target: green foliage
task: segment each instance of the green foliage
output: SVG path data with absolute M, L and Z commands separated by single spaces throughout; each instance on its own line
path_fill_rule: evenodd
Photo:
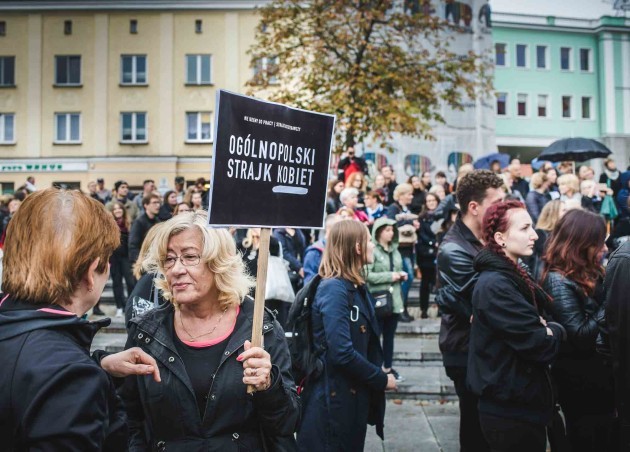
M 257 28 L 256 43 L 250 50 L 255 75 L 248 83 L 250 94 L 292 106 L 337 115 L 337 142 L 340 147 L 350 146 L 369 138 L 385 145 L 393 132 L 432 140 L 432 124 L 445 122 L 440 112 L 444 105 L 461 110 L 464 103 L 490 92 L 491 82 L 487 74 L 490 65 L 485 57 L 471 53 L 459 55 L 450 50 L 451 37 L 458 33 L 455 27 L 433 15 L 420 13 L 412 14 L 403 10 L 401 0 L 275 0 L 259 10 L 261 19 Z

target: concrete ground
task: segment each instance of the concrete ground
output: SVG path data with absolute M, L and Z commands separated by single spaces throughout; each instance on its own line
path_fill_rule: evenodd
M 365 451 L 372 452 L 410 452 L 414 451 L 429 452 L 459 452 L 458 434 L 459 430 L 459 408 L 457 402 L 447 402 L 443 403 L 431 401 L 403 400 L 387 400 L 385 420 L 385 439 L 384 444 L 376 434 L 374 427 L 369 426 L 366 440 Z

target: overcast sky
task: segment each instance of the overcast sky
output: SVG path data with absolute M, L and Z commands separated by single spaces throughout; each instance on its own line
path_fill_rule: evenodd
M 533 14 L 537 15 L 592 19 L 598 18 L 604 15 L 616 16 L 616 11 L 612 9 L 613 0 L 491 0 L 490 2 L 493 12 L 528 14 Z

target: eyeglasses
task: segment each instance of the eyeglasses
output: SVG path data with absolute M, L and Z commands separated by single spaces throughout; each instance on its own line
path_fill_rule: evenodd
M 200 255 L 196 254 L 184 254 L 180 256 L 167 256 L 163 261 L 163 267 L 167 270 L 172 268 L 176 263 L 179 260 L 183 266 L 187 267 L 199 265 L 200 261 Z

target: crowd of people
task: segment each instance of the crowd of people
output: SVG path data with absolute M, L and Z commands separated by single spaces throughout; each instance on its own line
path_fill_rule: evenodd
M 406 380 L 394 367 L 395 334 L 400 322 L 414 321 L 409 295 L 413 280 L 420 279 L 419 318 L 428 319 L 433 294 L 441 324 L 439 342 L 446 374 L 453 382 L 459 401 L 461 451 L 542 451 L 549 441 L 553 451 L 630 451 L 630 345 L 625 297 L 630 261 L 630 172 L 619 173 L 613 160 L 606 160 L 598 183 L 593 168 L 565 162 L 554 166 L 547 161 L 527 179 L 517 158 L 504 168 L 494 161 L 486 171 L 462 164 L 452 185 L 443 172 L 422 172 L 399 181 L 391 165 L 371 174 L 368 164 L 349 147 L 339 163 L 337 176 L 329 181 L 324 230 L 274 229 L 271 237 L 264 322 L 264 349 L 250 345 L 254 289 L 260 250 L 261 229 L 207 229 L 205 180 L 186 188 L 184 178 L 176 177 L 174 189 L 158 193 L 153 180 L 145 180 L 141 192 L 131 196 L 127 182 L 118 180 L 108 191 L 102 178 L 88 184 L 88 193 L 51 188 L 37 191 L 34 179 L 1 202 L 0 219 L 4 267 L 0 305 L 0 355 L 6 368 L 0 397 L 2 434 L 14 449 L 55 447 L 78 450 L 363 450 L 368 423 L 383 437 L 384 393 Z M 292 302 L 306 291 L 313 294 L 308 331 L 317 372 L 300 381 L 284 330 L 295 328 Z M 125 316 L 128 338 L 124 353 L 86 353 L 97 329 L 108 324 L 98 304 L 107 278 L 111 277 L 118 317 Z M 27 397 L 14 401 L 15 384 Z M 72 387 L 86 388 L 78 397 Z M 67 416 L 55 416 L 56 410 L 66 410 Z

